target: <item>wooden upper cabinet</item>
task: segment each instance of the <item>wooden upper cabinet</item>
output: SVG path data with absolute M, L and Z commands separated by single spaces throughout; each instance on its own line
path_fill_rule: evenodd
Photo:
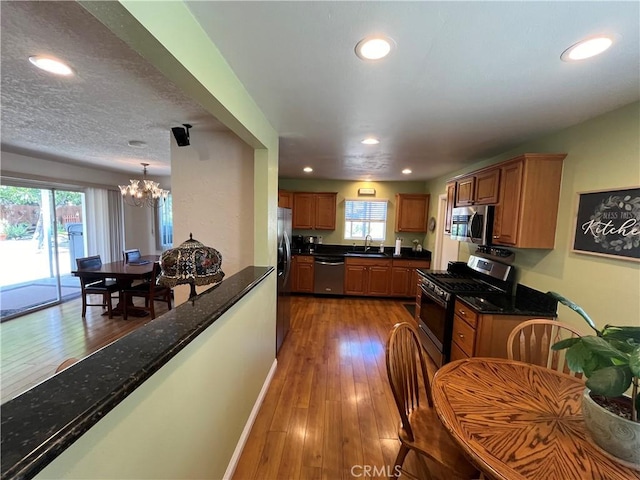
M 461 178 L 456 181 L 455 206 L 486 205 L 492 205 L 498 202 L 500 172 L 500 168 L 492 168 L 482 170 Z
M 500 190 L 499 201 L 495 209 L 493 232 L 493 244 L 502 245 L 520 248 L 533 248 L 550 249 L 554 248 L 563 163 L 566 154 L 524 154 L 500 165 Z
M 278 207 L 289 208 L 293 208 L 293 196 L 292 192 L 287 191 L 283 190 L 278 190 Z
M 456 186 L 456 182 L 449 182 L 446 186 L 446 192 L 447 198 L 444 229 L 445 233 L 451 233 L 452 218 L 452 214 L 455 201 Z
M 336 226 L 336 201 L 337 193 L 317 193 L 315 199 L 315 229 L 331 230 L 335 230 Z
M 475 176 L 470 176 L 459 179 L 456 182 L 455 206 L 466 206 L 473 205 L 474 201 L 475 180 Z
M 500 168 L 492 168 L 490 169 L 481 171 L 475 174 L 475 181 L 474 204 L 477 205 L 493 205 L 498 203 L 499 193 Z
M 335 230 L 336 218 L 336 203 L 337 193 L 322 193 L 300 192 L 293 192 L 293 205 L 292 228 L 310 230 L 314 229 L 331 230 Z
M 292 226 L 293 229 L 313 229 L 315 224 L 315 194 L 311 193 L 295 192 L 293 194 L 293 203 Z
M 430 194 L 396 194 L 396 217 L 395 232 L 427 232 L 427 219 Z

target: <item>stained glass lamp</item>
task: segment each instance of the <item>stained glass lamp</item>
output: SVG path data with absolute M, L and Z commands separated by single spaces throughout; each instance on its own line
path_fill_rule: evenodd
M 189 284 L 191 288 L 189 300 L 193 300 L 197 296 L 195 287 L 217 283 L 221 282 L 225 274 L 221 269 L 222 258 L 220 253 L 214 248 L 206 246 L 194 239 L 190 233 L 190 238 L 177 247 L 163 252 L 160 258 L 161 274 L 158 280 L 159 285 L 170 287 L 183 284 Z

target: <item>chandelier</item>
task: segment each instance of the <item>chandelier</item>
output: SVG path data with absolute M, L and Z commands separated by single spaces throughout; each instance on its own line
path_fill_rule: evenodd
M 170 192 L 159 187 L 159 183 L 146 179 L 148 163 L 140 163 L 143 167 L 143 177 L 142 181 L 138 180 L 130 180 L 130 185 L 118 185 L 123 198 L 124 202 L 131 206 L 141 207 L 145 206 L 153 208 L 158 208 L 161 204 L 168 196 Z

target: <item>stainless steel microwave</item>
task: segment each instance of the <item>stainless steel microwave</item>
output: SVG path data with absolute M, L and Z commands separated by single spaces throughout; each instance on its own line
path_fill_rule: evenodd
M 470 207 L 459 207 L 453 209 L 452 215 L 451 238 L 458 241 L 470 242 L 481 245 L 489 245 L 491 241 L 494 206 L 472 206 Z

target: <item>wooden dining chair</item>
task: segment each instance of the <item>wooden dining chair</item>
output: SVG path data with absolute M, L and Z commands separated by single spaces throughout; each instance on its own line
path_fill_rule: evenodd
M 555 351 L 550 348 L 555 343 L 566 338 L 578 337 L 583 334 L 570 325 L 550 319 L 532 319 L 521 323 L 512 330 L 507 340 L 507 354 L 509 359 L 522 361 L 528 363 L 538 365 L 581 378 L 582 374 L 571 372 L 566 361 L 566 350 Z
M 172 307 L 172 293 L 170 287 L 159 286 L 157 282 L 160 271 L 160 265 L 156 262 L 153 266 L 152 272 L 149 280 L 139 284 L 136 284 L 122 290 L 122 302 L 124 306 L 123 316 L 125 320 L 128 318 L 128 309 L 135 297 L 141 297 L 145 299 L 145 303 L 144 307 L 135 306 L 138 308 L 148 311 L 153 319 L 155 318 L 155 301 L 166 302 L 170 311 Z
M 141 253 L 139 249 L 129 249 L 123 251 L 123 259 L 126 264 L 127 264 L 133 261 L 139 261 L 141 258 Z
M 428 463 L 438 469 L 441 477 L 466 479 L 479 478 L 479 472 L 468 460 L 463 452 L 455 443 L 440 421 L 433 407 L 430 385 L 423 351 L 419 343 L 417 331 L 408 323 L 404 322 L 394 326 L 387 341 L 386 352 L 387 373 L 394 399 L 400 415 L 398 434 L 401 445 L 392 471 L 395 479 L 402 473 L 410 478 L 431 479 L 432 473 L 424 457 L 430 459 Z M 414 451 L 422 471 L 419 477 L 403 468 L 404 461 L 410 451 Z
M 82 302 L 82 317 L 85 318 L 87 306 L 101 306 L 107 309 L 109 318 L 113 318 L 112 305 L 112 294 L 119 292 L 119 286 L 115 280 L 105 279 L 99 276 L 91 275 L 90 270 L 101 268 L 102 264 L 100 255 L 96 255 L 76 259 L 77 271 L 85 270 L 87 273 L 83 272 L 78 275 L 80 279 Z M 101 303 L 90 303 L 89 295 L 99 295 L 103 298 Z

